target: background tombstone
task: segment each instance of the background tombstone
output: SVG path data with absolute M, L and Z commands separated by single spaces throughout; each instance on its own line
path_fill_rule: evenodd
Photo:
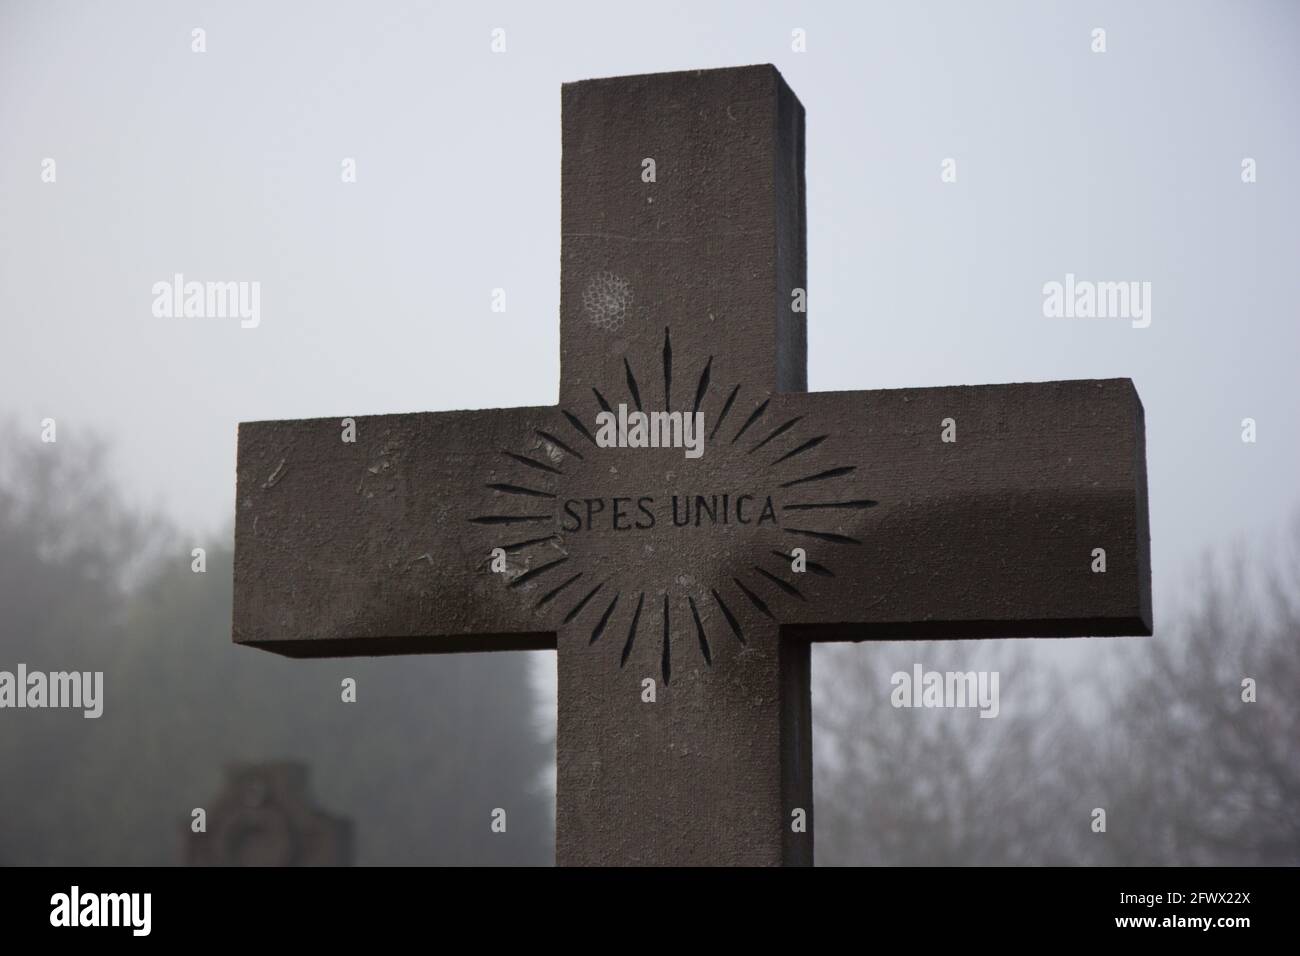
M 347 819 L 330 815 L 315 805 L 308 790 L 308 766 L 294 761 L 228 766 L 225 791 L 207 809 L 207 833 L 194 833 L 187 822 L 184 836 L 186 863 L 192 866 L 348 866 L 353 862 L 353 827 Z

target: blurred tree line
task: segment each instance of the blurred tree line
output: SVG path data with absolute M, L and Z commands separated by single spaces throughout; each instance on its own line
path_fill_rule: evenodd
M 352 820 L 360 864 L 550 864 L 553 859 L 553 797 L 547 772 L 553 760 L 553 728 L 539 719 L 526 653 L 293 661 L 230 643 L 232 560 L 230 540 L 189 541 L 159 519 L 132 515 L 107 475 L 103 445 L 35 444 L 10 430 L 2 436 L 6 455 L 0 463 L 0 669 L 104 671 L 104 712 L 99 719 L 85 719 L 79 710 L 0 710 L 0 864 L 179 864 L 193 807 L 211 807 L 223 789 L 227 764 L 292 759 L 310 766 L 310 790 L 323 810 Z M 357 679 L 357 703 L 340 701 L 342 678 Z M 192 547 L 207 548 L 206 573 L 191 571 Z M 507 833 L 491 833 L 491 811 L 506 808 Z
M 1267 548 L 1206 562 L 1181 618 L 1167 625 L 1158 619 L 1153 638 L 1093 638 L 1075 669 L 1051 666 L 1055 641 L 963 641 L 829 646 L 818 651 L 814 692 L 818 861 L 823 864 L 998 865 L 1300 865 L 1300 520 L 1270 553 Z M 890 675 L 915 663 L 937 671 L 998 670 L 1002 714 L 983 720 L 973 710 L 894 709 L 889 702 Z M 1092 830 L 1094 808 L 1105 809 L 1106 832 Z M 1253 679 L 1255 702 L 1243 701 L 1245 679 Z

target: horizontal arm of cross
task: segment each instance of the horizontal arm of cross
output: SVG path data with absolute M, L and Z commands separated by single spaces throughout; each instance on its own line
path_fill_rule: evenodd
M 798 586 L 806 599 L 781 603 L 785 631 L 821 641 L 883 637 L 1082 636 L 1152 633 L 1143 410 L 1130 380 L 1112 380 L 778 395 L 770 421 L 805 416 L 828 439 L 779 465 L 780 517 L 786 550 L 799 546 L 828 573 L 781 576 Z M 769 445 L 774 461 L 796 444 L 788 438 Z
M 246 423 L 240 426 L 238 447 L 234 622 L 234 641 L 297 657 L 554 648 L 555 630 L 529 603 L 502 599 L 499 582 L 487 570 L 488 552 L 474 534 L 474 518 L 492 520 L 493 540 L 505 547 L 551 535 L 554 525 L 549 506 L 542 521 L 535 497 L 508 496 L 511 506 L 492 516 L 483 515 L 483 484 L 502 465 L 521 466 L 504 456 L 521 438 L 551 429 L 554 408 L 507 409 Z

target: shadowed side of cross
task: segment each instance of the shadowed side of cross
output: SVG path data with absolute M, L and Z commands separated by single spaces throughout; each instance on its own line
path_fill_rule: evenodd
M 876 638 L 1150 634 L 1151 624 L 1142 406 L 1128 380 L 809 394 L 805 392 L 805 329 L 798 303 L 805 277 L 802 107 L 771 66 L 588 81 L 563 87 L 561 382 L 559 406 L 356 418 L 352 442 L 337 418 L 240 426 L 234 639 L 293 656 L 558 648 L 557 855 L 561 863 L 795 863 L 812 861 L 809 642 Z M 637 413 L 703 414 L 702 454 L 691 458 L 682 447 L 604 447 L 598 414 L 627 423 Z

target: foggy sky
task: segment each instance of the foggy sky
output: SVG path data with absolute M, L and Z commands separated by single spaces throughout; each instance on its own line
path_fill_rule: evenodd
M 139 505 L 161 507 L 201 542 L 232 519 L 237 421 L 554 403 L 558 387 L 560 83 L 595 76 L 774 62 L 807 108 L 809 388 L 820 390 L 1131 376 L 1145 405 L 1157 626 L 1201 550 L 1269 532 L 1297 503 L 1298 245 L 1300 142 L 1295 107 L 1300 8 L 1291 3 L 711 4 L 444 4 L 68 3 L 0 2 L 0 415 L 13 415 L 38 442 L 41 418 L 57 418 L 60 448 L 96 430 L 112 439 L 118 473 Z M 236 319 L 155 319 L 150 287 L 178 272 L 192 279 L 261 282 L 261 326 L 243 330 Z M 1041 287 L 1065 277 L 1152 282 L 1152 322 L 1043 318 Z M 1258 420 L 1258 444 L 1241 443 L 1240 420 Z M 491 28 L 506 28 L 507 53 L 490 53 Z M 1257 159 L 1258 183 L 1241 183 L 1242 157 Z M 357 159 L 358 183 L 339 182 L 343 158 Z M 940 161 L 957 159 L 958 182 L 940 183 Z M 1090 52 L 1092 28 L 1106 28 L 1108 52 Z M 489 310 L 492 288 L 507 289 L 507 313 Z M 192 28 L 206 29 L 207 53 L 190 52 Z M 807 30 L 807 53 L 790 51 L 791 29 Z M 41 183 L 41 161 L 56 159 L 57 183 Z

